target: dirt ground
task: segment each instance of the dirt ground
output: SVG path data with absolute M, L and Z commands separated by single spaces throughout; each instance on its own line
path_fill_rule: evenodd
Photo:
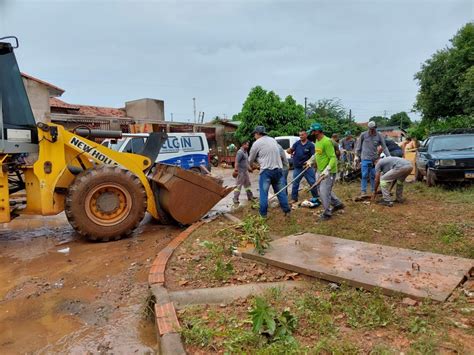
M 224 286 L 230 284 L 244 284 L 254 282 L 271 282 L 289 280 L 308 280 L 308 277 L 269 265 L 258 263 L 232 255 L 231 245 L 237 246 L 248 245 L 239 238 L 238 231 L 234 234 L 234 224 L 223 217 L 201 227 L 190 236 L 175 252 L 168 263 L 166 271 L 166 287 L 171 290 L 176 290 Z
M 345 287 L 336 290 L 328 288 L 328 284 L 314 279 L 311 291 L 282 293 L 277 290 L 266 296 L 267 302 L 277 313 L 287 309 L 298 319 L 298 325 L 291 338 L 271 342 L 264 336 L 252 332 L 252 322 L 248 313 L 255 303 L 253 297 L 225 305 L 183 308 L 179 314 L 187 349 L 190 353 L 201 354 L 212 352 L 243 352 L 269 354 L 284 352 L 289 353 L 376 353 L 387 354 L 403 352 L 408 353 L 472 353 L 474 299 L 466 296 L 463 289 L 457 289 L 449 301 L 443 304 L 428 301 L 410 305 L 405 304 L 402 297 L 381 295 Z M 285 217 L 278 207 L 271 209 L 267 222 L 270 238 L 276 238 L 304 231 L 375 243 L 465 257 L 474 259 L 474 188 L 445 187 L 427 188 L 424 184 L 414 183 L 406 185 L 406 203 L 389 208 L 372 203 L 352 202 L 359 191 L 359 184 L 337 185 L 336 192 L 346 204 L 346 211 L 338 212 L 330 222 L 320 222 L 316 219 L 320 210 L 295 207 L 290 218 Z M 298 275 L 290 276 L 288 271 L 242 259 L 232 255 L 232 247 L 249 242 L 243 236 L 242 228 L 220 218 L 194 232 L 175 252 L 167 270 L 167 286 L 174 289 L 221 286 L 227 284 L 276 281 L 302 277 Z M 247 205 L 233 212 L 246 223 L 257 215 L 257 211 Z
M 105 243 L 92 243 L 78 238 L 67 222 L 63 214 L 53 217 L 23 216 L 0 226 L 0 354 L 21 353 L 156 353 L 158 349 L 154 320 L 146 320 L 148 291 L 147 276 L 155 256 L 182 228 L 154 224 L 148 216 L 133 237 L 115 242 Z M 230 211 L 233 207 L 230 195 L 211 210 L 210 216 Z M 227 185 L 232 185 L 235 181 L 231 176 L 232 169 L 215 168 L 212 175 L 222 178 Z
M 0 230 L 0 354 L 19 353 L 154 353 L 158 350 L 154 321 L 145 318 L 148 293 L 147 276 L 154 257 L 181 229 L 174 227 L 165 227 L 146 220 L 133 237 L 110 243 L 93 243 L 78 239 L 66 221 L 56 217 L 54 223 L 45 223 L 37 217 L 16 224 L 12 231 L 6 224 Z

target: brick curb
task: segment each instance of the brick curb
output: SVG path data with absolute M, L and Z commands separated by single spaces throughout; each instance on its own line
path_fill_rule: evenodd
M 153 263 L 149 272 L 148 279 L 149 288 L 156 299 L 155 310 L 155 322 L 158 330 L 157 335 L 160 345 L 161 353 L 165 355 L 168 354 L 186 354 L 179 333 L 181 328 L 177 317 L 174 305 L 169 296 L 168 291 L 165 286 L 165 271 L 167 263 L 174 251 L 182 242 L 188 238 L 190 234 L 200 227 L 205 222 L 199 221 L 190 226 L 175 238 L 163 249 L 159 252 Z

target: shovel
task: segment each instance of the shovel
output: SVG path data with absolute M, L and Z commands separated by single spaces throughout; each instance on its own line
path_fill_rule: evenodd
M 291 185 L 301 176 L 311 167 L 309 166 L 308 166 L 290 182 L 277 192 L 272 196 L 268 199 L 269 202 L 278 196 L 281 192 L 285 190 Z
M 321 175 L 314 184 L 309 187 L 303 190 L 305 191 L 303 192 L 307 192 L 318 186 L 319 186 L 319 185 L 326 177 L 326 175 Z

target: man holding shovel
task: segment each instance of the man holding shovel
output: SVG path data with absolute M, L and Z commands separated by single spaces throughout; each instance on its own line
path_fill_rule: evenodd
M 322 125 L 318 123 L 313 123 L 310 128 L 309 133 L 316 137 L 315 150 L 315 159 L 317 166 L 317 171 L 320 179 L 322 179 L 319 185 L 319 194 L 324 210 L 319 219 L 323 221 L 329 220 L 332 216 L 333 212 L 344 208 L 344 205 L 332 191 L 334 183 L 336 179 L 337 167 L 337 160 L 333 144 L 329 138 L 324 135 Z
M 260 206 L 259 211 L 261 216 L 267 218 L 268 202 L 268 193 L 271 185 L 274 191 L 277 195 L 278 200 L 285 215 L 289 215 L 291 211 L 285 190 L 282 177 L 282 163 L 279 146 L 275 139 L 268 136 L 264 126 L 256 126 L 254 132 L 255 142 L 250 150 L 249 161 L 251 167 L 256 160 L 260 165 L 259 188 L 259 198 Z
M 308 134 L 304 129 L 299 132 L 300 140 L 294 143 L 293 146 L 286 151 L 293 156 L 293 183 L 291 195 L 291 203 L 296 203 L 298 200 L 298 196 L 299 186 L 302 179 L 304 177 L 310 186 L 313 186 L 316 180 L 314 169 L 311 167 L 305 168 L 305 163 L 312 158 L 315 152 L 315 147 L 313 143 L 308 140 Z M 311 188 L 311 194 L 314 199 L 318 198 L 317 188 Z

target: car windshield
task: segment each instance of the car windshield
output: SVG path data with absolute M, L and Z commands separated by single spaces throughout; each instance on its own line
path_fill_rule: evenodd
M 448 151 L 463 150 L 474 149 L 474 135 L 455 135 L 451 136 L 437 137 L 433 139 L 432 152 L 440 151 Z

